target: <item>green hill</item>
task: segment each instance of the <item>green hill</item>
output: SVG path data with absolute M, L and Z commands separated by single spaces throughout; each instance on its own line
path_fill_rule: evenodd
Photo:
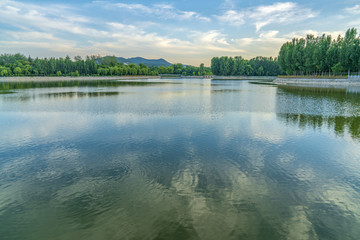
M 164 59 L 148 59 L 140 57 L 126 58 L 120 57 L 116 57 L 117 62 L 120 63 L 128 64 L 133 63 L 137 65 L 139 65 L 141 62 L 149 67 L 155 66 L 156 67 L 165 66 L 163 67 L 167 67 L 173 65 Z M 97 59 L 97 63 L 101 63 L 105 59 L 110 57 L 111 58 L 115 58 L 113 57 L 108 56 L 104 57 Z

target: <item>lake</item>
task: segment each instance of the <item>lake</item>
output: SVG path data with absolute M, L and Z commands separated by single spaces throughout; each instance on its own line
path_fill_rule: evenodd
M 318 91 L 253 84 L 249 81 L 217 81 L 206 79 L 153 79 L 112 82 L 27 84 L 3 84 L 0 96 L 0 239 L 29 239 L 33 240 L 62 239 L 293 239 L 358 239 L 360 235 L 360 93 L 344 91 Z

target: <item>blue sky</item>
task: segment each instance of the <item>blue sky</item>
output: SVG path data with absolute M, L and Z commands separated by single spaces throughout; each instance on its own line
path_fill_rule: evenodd
M 248 58 L 259 56 L 277 56 L 280 46 L 294 37 L 304 37 L 307 33 L 318 35 L 325 33 L 336 37 L 351 27 L 360 28 L 360 2 L 353 0 L 336 1 L 332 0 L 308 1 L 261 1 L 225 0 L 221 1 L 201 0 L 190 0 L 166 1 L 158 0 L 136 1 L 121 0 L 117 1 L 84 1 L 26 1 L 0 0 L 0 53 L 21 53 L 35 57 L 53 57 L 97 55 L 112 55 L 126 57 L 164 58 L 173 63 L 180 62 L 186 64 L 198 65 L 202 62 L 209 66 L 212 56 L 241 56 Z

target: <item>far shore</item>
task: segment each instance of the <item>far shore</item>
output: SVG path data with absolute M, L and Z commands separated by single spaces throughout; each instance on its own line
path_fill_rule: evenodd
M 135 80 L 156 79 L 177 79 L 175 78 L 184 79 L 212 79 L 212 76 L 179 76 L 175 77 L 170 75 L 160 76 L 162 75 L 154 76 L 146 76 L 140 75 L 142 76 L 136 75 L 138 76 L 81 76 L 77 77 L 65 76 L 24 76 L 4 77 L 0 77 L 0 82 L 49 82 L 54 81 L 52 82 L 71 81 L 95 81 L 118 80 Z
M 352 78 L 328 78 L 330 79 L 322 78 L 300 78 L 289 77 L 287 78 L 283 76 L 279 77 L 263 76 L 212 76 L 211 80 L 254 80 L 270 82 L 275 85 L 283 86 L 298 87 L 332 88 L 360 88 L 360 77 Z M 160 79 L 162 76 L 81 76 L 77 77 L 63 76 L 21 76 L 19 77 L 0 77 L 0 83 L 3 82 L 50 82 L 73 81 L 90 81 L 123 80 L 136 80 L 143 79 L 141 80 L 152 79 Z
M 53 81 L 57 82 L 64 81 L 88 81 L 109 80 L 126 80 L 145 79 L 158 79 L 161 77 L 157 76 L 83 76 L 77 77 L 63 76 L 37 76 L 27 77 L 23 76 L 21 77 L 0 77 L 0 82 L 48 82 Z

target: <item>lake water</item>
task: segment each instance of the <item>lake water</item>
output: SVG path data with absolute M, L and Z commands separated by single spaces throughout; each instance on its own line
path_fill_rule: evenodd
M 360 233 L 360 93 L 306 91 L 255 84 L 245 81 L 219 81 L 188 79 L 177 80 L 153 80 L 125 81 L 114 84 L 92 84 L 58 85 L 7 87 L 0 96 L 0 239 L 30 239 L 34 240 L 63 239 L 297 239 L 359 239 Z

